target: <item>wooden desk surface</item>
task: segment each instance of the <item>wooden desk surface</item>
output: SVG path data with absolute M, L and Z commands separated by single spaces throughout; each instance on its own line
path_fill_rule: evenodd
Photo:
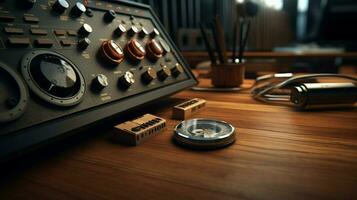
M 154 106 L 147 107 L 143 112 L 149 111 L 168 120 L 168 130 L 137 147 L 129 147 L 112 143 L 109 137 L 111 131 L 106 128 L 93 130 L 99 133 L 84 139 L 62 146 L 24 166 L 15 166 L 13 170 L 3 172 L 0 188 L 0 199 L 148 199 L 303 199 L 357 199 L 357 110 L 322 111 L 318 112 L 297 112 L 287 107 L 267 105 L 252 100 L 247 91 L 236 93 L 205 93 L 186 90 Z M 237 129 L 238 136 L 236 143 L 226 148 L 213 151 L 194 151 L 176 146 L 171 141 L 173 127 L 179 122 L 171 119 L 171 105 L 195 97 L 205 98 L 208 102 L 207 108 L 194 116 L 220 119 L 232 123 Z

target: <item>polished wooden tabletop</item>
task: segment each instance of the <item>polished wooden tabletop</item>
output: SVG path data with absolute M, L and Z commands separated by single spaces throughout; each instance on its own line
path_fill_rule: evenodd
M 25 155 L 22 159 L 27 160 L 1 171 L 0 199 L 275 199 L 357 199 L 357 109 L 328 111 L 300 112 L 288 107 L 264 104 L 251 99 L 248 90 L 230 93 L 206 92 L 198 92 L 186 90 L 151 106 L 147 106 L 134 113 L 124 116 L 123 120 L 148 112 L 167 119 L 167 131 L 135 147 L 131 147 L 115 143 L 110 138 L 113 129 L 100 126 L 93 129 L 83 131 L 75 137 L 66 139 L 34 154 Z M 227 121 L 236 127 L 237 139 L 233 145 L 222 149 L 210 151 L 194 151 L 176 145 L 171 141 L 173 128 L 179 121 L 170 119 L 172 106 L 195 97 L 207 99 L 207 107 L 193 117 L 212 118 Z M 252 82 L 247 81 L 244 85 L 246 89 Z M 200 80 L 204 84 L 208 84 L 207 80 Z

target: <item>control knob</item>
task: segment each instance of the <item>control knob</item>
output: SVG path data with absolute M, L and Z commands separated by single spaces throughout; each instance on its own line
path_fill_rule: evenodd
M 60 58 L 56 56 L 45 56 L 40 60 L 35 62 L 32 64 L 36 64 L 36 68 L 31 67 L 36 71 L 32 71 L 34 78 L 38 84 L 42 89 L 55 96 L 62 97 L 66 97 L 72 93 L 74 89 L 76 84 L 79 80 L 75 71 L 71 64 Z
M 157 73 L 155 69 L 151 67 L 149 67 L 142 75 L 142 81 L 147 84 L 148 84 L 153 80 L 157 78 Z
M 85 37 L 89 35 L 91 32 L 92 34 L 93 29 L 92 28 L 89 24 L 85 23 L 85 25 L 84 23 L 78 31 L 78 34 Z
M 159 42 L 163 50 L 163 54 L 165 54 L 171 52 L 171 49 L 169 45 L 161 38 L 159 38 Z
M 85 11 L 86 13 L 86 7 L 82 4 L 83 3 L 77 2 L 73 8 L 72 7 L 71 13 L 73 16 L 77 16 L 77 17 L 81 16 Z
M 146 46 L 146 49 L 148 57 L 150 60 L 155 61 L 162 57 L 163 51 L 163 50 L 158 42 L 154 39 L 150 41 L 149 41 Z
M 131 85 L 135 83 L 135 80 L 133 72 L 128 71 L 126 72 L 125 72 L 123 76 L 120 77 L 118 83 L 119 83 L 119 87 L 124 89 L 128 89 Z
M 171 68 L 171 72 L 174 77 L 178 77 L 180 74 L 184 72 L 184 70 L 181 64 L 178 63 L 177 62 L 173 68 Z
M 107 11 L 104 15 L 104 21 L 106 21 L 108 23 L 112 22 L 116 17 L 116 14 L 114 10 L 111 10 Z
M 53 10 L 58 13 L 61 14 L 67 9 L 69 8 L 69 3 L 65 0 L 58 0 L 54 3 L 53 8 Z
M 131 39 L 127 44 L 125 48 L 127 54 L 130 60 L 137 62 L 138 62 L 145 58 L 146 52 L 144 48 L 136 39 Z
M 117 36 L 120 36 L 127 31 L 124 25 L 120 24 L 119 24 L 115 30 L 116 31 L 114 31 Z
M 149 36 L 149 34 L 148 30 L 144 27 L 143 26 L 139 33 L 139 36 L 142 38 L 146 37 L 148 34 Z
M 154 28 L 150 34 L 150 37 L 155 38 L 155 37 L 160 35 L 159 31 L 155 28 Z
M 158 76 L 161 81 L 164 81 L 167 77 L 171 76 L 171 70 L 165 65 L 161 67 L 163 68 L 158 72 Z
M 120 64 L 123 61 L 124 57 L 124 53 L 122 49 L 119 44 L 112 40 L 108 40 L 103 42 L 100 48 L 100 54 L 105 61 L 111 64 L 116 65 Z
M 139 32 L 139 29 L 135 26 L 131 26 L 127 33 L 128 33 L 129 36 L 132 37 L 137 33 Z
M 93 79 L 92 84 L 93 90 L 94 88 L 97 92 L 98 91 L 102 90 L 109 85 L 108 80 L 108 79 L 105 75 L 101 74 L 99 74 L 94 78 L 96 79 Z
M 83 50 L 87 49 L 87 48 L 90 44 L 91 42 L 89 38 L 86 37 L 84 38 L 80 40 L 79 40 L 78 44 L 78 48 L 81 50 Z

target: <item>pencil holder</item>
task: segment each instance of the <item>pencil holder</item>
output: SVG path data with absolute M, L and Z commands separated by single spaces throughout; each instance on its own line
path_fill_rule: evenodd
M 221 88 L 227 88 L 236 87 L 240 86 L 243 82 L 245 73 L 245 67 L 244 63 L 226 63 L 224 64 L 213 64 L 211 67 L 211 82 L 214 87 Z

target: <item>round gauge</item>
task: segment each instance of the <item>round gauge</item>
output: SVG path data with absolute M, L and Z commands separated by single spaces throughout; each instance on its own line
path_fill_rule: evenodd
M 12 121 L 20 117 L 24 112 L 27 105 L 28 99 L 28 92 L 21 78 L 13 71 L 6 65 L 0 62 L 0 122 L 7 122 Z
M 235 140 L 236 135 L 235 133 L 235 129 L 232 125 L 222 121 L 207 119 L 193 119 L 187 120 L 182 122 L 175 127 L 173 139 L 179 144 L 192 148 L 197 149 L 213 149 L 223 147 L 233 143 Z
M 61 106 L 71 106 L 80 103 L 85 91 L 85 84 L 83 76 L 75 65 L 69 60 L 60 54 L 48 51 L 37 50 L 39 51 L 33 51 L 25 55 L 22 61 L 22 73 L 31 90 L 42 99 L 50 103 Z

